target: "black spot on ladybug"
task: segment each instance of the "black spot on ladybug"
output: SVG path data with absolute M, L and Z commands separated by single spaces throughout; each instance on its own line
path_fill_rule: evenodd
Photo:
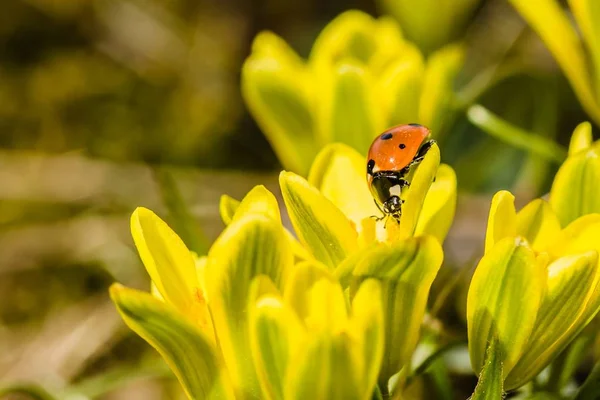
M 373 169 L 375 165 L 375 161 L 372 159 L 370 159 L 367 164 L 367 173 L 369 174 L 373 174 Z
M 381 136 L 382 141 L 383 140 L 387 140 L 392 138 L 393 137 L 392 133 L 386 133 Z
M 417 123 L 411 123 L 407 125 L 410 125 L 408 126 L 417 127 L 421 127 L 423 126 Z
M 400 150 L 401 149 L 405 149 L 406 147 L 406 145 L 402 143 L 399 145 Z

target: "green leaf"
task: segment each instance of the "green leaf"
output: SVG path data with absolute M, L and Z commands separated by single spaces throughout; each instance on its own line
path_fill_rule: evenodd
M 525 206 L 516 216 L 516 229 L 517 235 L 524 237 L 529 243 L 534 250 L 539 251 L 545 250 L 555 239 L 559 235 L 561 228 L 558 218 L 552 209 L 549 203 L 542 199 L 536 199 Z M 498 223 L 500 224 L 502 220 L 499 218 Z
M 572 11 L 578 26 L 583 36 L 584 41 L 587 47 L 594 73 L 595 81 L 595 89 L 596 95 L 600 94 L 600 28 L 597 23 L 600 19 L 600 7 L 598 2 L 594 0 L 569 0 L 569 5 Z
M 478 374 L 484 366 L 486 349 L 491 340 L 498 340 L 497 349 L 502 355 L 499 361 L 503 363 L 503 374 L 508 374 L 526 349 L 526 345 L 532 331 L 545 288 L 546 273 L 545 265 L 536 261 L 534 253 L 522 238 L 508 237 L 499 241 L 484 255 L 476 269 L 469 288 L 467 303 L 467 311 L 469 350 L 472 367 Z
M 20 395 L 25 396 L 30 399 L 39 400 L 58 400 L 60 397 L 55 396 L 51 393 L 41 386 L 36 384 L 14 384 L 16 385 L 11 385 L 0 387 L 0 398 L 3 398 L 5 395 L 8 399 L 12 399 L 9 396 L 13 395 L 20 396 Z M 64 400 L 70 400 L 68 399 L 61 399 Z
M 432 54 L 428 59 L 423 80 L 422 92 L 419 103 L 419 120 L 423 125 L 427 126 L 431 129 L 433 137 L 439 137 L 443 128 L 453 111 L 453 100 L 454 96 L 453 92 L 454 80 L 457 74 L 461 69 L 464 57 L 464 48 L 460 45 L 449 45 Z
M 250 315 L 252 352 L 264 396 L 268 399 L 279 400 L 284 400 L 284 383 L 290 361 L 295 353 L 299 349 L 305 334 L 304 328 L 292 309 L 287 306 L 277 298 L 268 296 L 261 299 L 252 310 Z
M 481 371 L 477 385 L 473 394 L 470 400 L 503 400 L 503 367 L 501 350 L 497 339 L 492 339 L 489 344 L 486 351 L 486 355 L 483 367 Z
M 245 396 L 253 397 L 259 392 L 258 383 L 250 351 L 248 319 L 250 292 L 250 284 L 256 276 L 263 275 L 269 278 L 280 291 L 284 284 L 284 280 L 292 264 L 292 253 L 281 224 L 261 214 L 248 214 L 228 226 L 212 246 L 204 272 L 208 302 L 221 350 L 234 385 L 242 390 Z
M 387 381 L 408 362 L 418 342 L 420 329 L 425 310 L 430 287 L 442 263 L 443 253 L 440 245 L 436 239 L 430 236 L 423 236 L 385 244 L 375 244 L 359 252 L 360 257 L 352 257 L 351 261 L 354 265 L 351 293 L 366 279 L 373 278 L 381 282 L 385 326 L 385 346 L 383 363 L 381 368 L 379 384 L 387 388 Z M 339 268 L 350 269 L 349 265 L 343 265 Z
M 572 400 L 597 400 L 600 396 L 600 362 L 597 362 L 581 387 Z
M 163 298 L 174 305 L 185 314 L 193 307 L 195 295 L 198 285 L 194 258 L 183 242 L 169 226 L 151 211 L 145 208 L 139 207 L 133 213 L 131 219 L 131 231 L 135 244 L 146 269 Z
M 327 146 L 319 153 L 314 162 L 309 173 L 308 182 L 319 190 L 322 194 L 339 208 L 358 228 L 363 218 L 381 214 L 375 205 L 373 198 L 368 188 L 366 178 L 366 165 L 364 156 L 352 148 L 340 143 L 335 143 Z
M 472 105 L 467 112 L 467 116 L 470 122 L 492 136 L 519 149 L 521 149 L 540 156 L 548 160 L 560 163 L 567 157 L 567 150 L 563 147 L 552 140 L 535 133 L 526 131 L 507 122 L 480 105 Z
M 301 243 L 308 248 L 316 259 L 332 269 L 351 252 L 356 249 L 357 241 L 357 233 L 349 219 L 332 203 L 304 179 L 296 174 L 284 171 L 280 175 L 280 184 L 282 193 L 292 224 Z
M 581 216 L 593 213 L 600 213 L 600 196 L 595 188 L 600 179 L 600 143 L 593 146 L 586 151 L 580 152 L 569 157 L 560 168 L 555 177 L 550 193 L 550 203 L 560 219 L 562 226 L 567 225 Z
M 154 175 L 162 196 L 163 201 L 169 212 L 170 220 L 175 228 L 175 230 L 187 245 L 187 247 L 197 254 L 204 254 L 208 251 L 209 245 L 208 240 L 200 228 L 200 226 L 190 212 L 189 208 L 182 197 L 175 180 L 167 168 L 161 167 L 153 168 Z
M 485 239 L 485 254 L 487 254 L 497 242 L 507 237 L 514 237 L 517 233 L 517 217 L 514 202 L 514 197 L 510 192 L 502 190 L 496 193 L 493 198 L 491 203 Z
M 569 156 L 573 155 L 579 152 L 587 149 L 592 146 L 593 137 L 592 136 L 592 128 L 590 122 L 582 122 L 577 126 L 573 132 L 570 142 L 569 149 Z
M 600 109 L 594 95 L 593 86 L 590 72 L 587 67 L 588 61 L 577 32 L 570 22 L 568 17 L 556 0 L 539 0 L 535 1 L 525 0 L 509 0 L 522 16 L 538 34 L 551 52 L 565 74 L 586 112 L 600 124 Z
M 517 364 L 506 377 L 505 384 L 508 390 L 521 386 L 533 378 L 547 366 L 553 358 L 557 356 L 575 336 L 583 323 L 584 314 L 591 298 L 598 285 L 599 274 L 598 263 L 598 254 L 595 250 L 580 255 L 568 256 L 558 259 L 548 266 L 547 288 L 541 302 L 533 330 L 530 333 L 527 345 Z
M 411 180 L 410 186 L 407 190 L 404 198 L 405 202 L 402 209 L 402 215 L 399 229 L 400 237 L 409 237 L 414 235 L 421 214 L 424 206 L 426 197 L 436 175 L 440 162 L 440 151 L 438 145 L 434 144 L 427 153 L 424 159 L 417 167 Z M 395 225 L 391 223 L 387 226 L 391 228 Z
M 427 192 L 415 231 L 415 235 L 429 234 L 437 238 L 440 243 L 443 243 L 453 221 L 456 207 L 457 187 L 456 175 L 453 169 L 449 166 L 445 164 L 441 164 L 437 170 L 435 182 L 431 186 Z
M 328 89 L 324 89 L 321 111 L 322 133 L 329 141 L 345 143 L 362 154 L 366 154 L 374 137 L 384 129 L 372 89 L 374 85 L 373 80 L 366 68 L 355 62 L 345 60 L 336 65 L 331 74 L 327 79 Z
M 247 59 L 242 68 L 242 93 L 249 110 L 272 146 L 280 161 L 285 167 L 302 174 L 306 174 L 314 157 L 317 153 L 319 148 L 318 140 L 315 134 L 316 127 L 311 107 L 311 96 L 309 92 L 310 83 L 303 69 L 291 67 L 283 61 L 273 57 L 254 55 Z
M 230 388 L 223 380 L 225 376 L 219 363 L 215 350 L 207 336 L 170 306 L 156 299 L 149 294 L 126 288 L 118 284 L 114 284 L 110 290 L 111 297 L 126 324 L 135 332 L 143 338 L 159 352 L 177 377 L 189 399 L 229 399 L 233 398 Z

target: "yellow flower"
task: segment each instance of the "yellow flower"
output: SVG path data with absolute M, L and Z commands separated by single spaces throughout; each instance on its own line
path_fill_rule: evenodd
M 338 16 L 325 27 L 314 43 L 308 61 L 302 60 L 281 38 L 270 32 L 262 32 L 254 40 L 252 53 L 243 66 L 242 75 L 242 91 L 245 102 L 285 168 L 305 176 L 318 151 L 326 145 L 335 142 L 347 144 L 364 155 L 374 137 L 388 127 L 402 123 L 418 122 L 429 127 L 437 138 L 442 134 L 452 111 L 452 82 L 462 62 L 463 49 L 456 45 L 446 47 L 434 53 L 426 60 L 415 46 L 403 39 L 399 26 L 389 16 L 376 19 L 360 11 L 348 11 Z
M 111 295 L 126 323 L 159 351 L 178 377 L 189 398 L 286 399 L 322 398 L 369 399 L 375 391 L 388 392 L 388 379 L 408 363 L 416 345 L 430 287 L 442 262 L 441 243 L 454 213 L 456 185 L 452 169 L 439 165 L 439 151 L 435 145 L 414 173 L 413 183 L 407 193 L 406 210 L 399 229 L 382 233 L 387 242 L 376 241 L 373 209 L 359 155 L 345 145 L 331 145 L 319 156 L 308 181 L 293 173 L 283 172 L 280 177 L 282 194 L 298 240 L 282 226 L 279 207 L 273 194 L 261 186 L 254 187 L 240 203 L 224 195 L 220 209 L 227 227 L 210 249 L 207 256 L 196 259 L 168 226 L 148 209 L 137 209 L 132 218 L 132 232 L 142 260 L 152 279 L 155 296 L 116 285 L 111 288 Z
M 490 210 L 485 245 L 485 253 L 476 270 L 469 289 L 467 311 L 470 355 L 474 370 L 479 373 L 486 363 L 486 349 L 493 345 L 498 353 L 494 357 L 501 371 L 497 372 L 503 377 L 506 390 L 517 388 L 528 382 L 552 361 L 591 320 L 600 309 L 600 264 L 597 256 L 600 251 L 600 197 L 592 188 L 600 175 L 597 144 L 592 146 L 588 123 L 577 128 L 571 142 L 570 155 L 558 172 L 553 185 L 549 203 L 541 199 L 534 200 L 517 213 L 514 204 L 514 198 L 509 192 L 501 191 L 494 196 Z

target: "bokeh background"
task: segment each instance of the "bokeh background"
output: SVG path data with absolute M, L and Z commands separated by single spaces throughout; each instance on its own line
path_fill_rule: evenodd
M 168 370 L 149 347 L 123 325 L 107 295 L 107 288 L 114 280 L 145 289 L 149 284 L 129 236 L 128 219 L 135 206 L 148 206 L 172 224 L 192 249 L 204 252 L 222 228 L 217 206 L 222 193 L 240 199 L 253 185 L 261 183 L 276 191 L 277 174 L 281 167 L 271 147 L 247 111 L 240 92 L 240 71 L 256 33 L 269 29 L 283 38 L 304 58 L 321 29 L 340 12 L 355 8 L 376 16 L 388 13 L 398 19 L 406 37 L 417 43 L 425 54 L 455 40 L 463 41 L 467 49 L 466 62 L 455 82 L 457 98 L 480 103 L 509 122 L 566 145 L 574 126 L 588 118 L 544 44 L 505 0 L 467 0 L 458 15 L 446 16 L 443 9 L 429 11 L 421 19 L 405 9 L 407 1 L 338 0 L 3 0 L 0 6 L 0 385 L 37 383 L 68 398 L 129 399 L 182 399 Z M 502 188 L 513 190 L 521 203 L 547 192 L 557 165 L 505 144 L 478 129 L 461 113 L 442 142 L 442 159 L 456 168 L 460 193 L 457 219 L 448 243 L 450 258 L 468 260 L 480 246 L 491 193 Z M 176 225 L 183 219 L 195 220 L 193 227 Z

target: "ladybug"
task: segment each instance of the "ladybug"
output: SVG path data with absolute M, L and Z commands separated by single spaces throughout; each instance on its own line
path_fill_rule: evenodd
M 429 129 L 419 124 L 412 123 L 405 125 L 400 125 L 390 128 L 375 138 L 368 152 L 367 165 L 367 180 L 370 191 L 378 208 L 384 215 L 379 220 L 391 216 L 399 223 L 404 201 L 400 197 L 403 188 L 411 185 L 406 178 L 414 165 L 419 163 L 423 160 L 425 155 L 435 142 L 435 140 L 429 139 L 430 133 Z

